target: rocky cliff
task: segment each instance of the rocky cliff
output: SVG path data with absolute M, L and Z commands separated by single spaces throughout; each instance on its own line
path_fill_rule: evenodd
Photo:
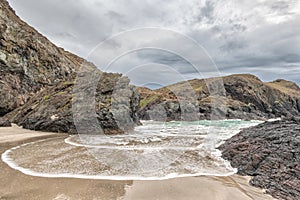
M 212 108 L 219 112 L 220 117 L 229 118 L 256 119 L 263 119 L 287 116 L 300 115 L 300 89 L 295 83 L 284 80 L 277 80 L 273 82 L 265 83 L 255 76 L 247 74 L 238 74 L 222 77 L 220 82 L 222 86 L 218 93 L 213 94 L 212 90 L 208 89 L 208 85 L 215 79 L 195 79 L 187 82 L 183 82 L 172 85 L 156 90 L 152 90 L 145 88 L 138 88 L 141 96 L 139 115 L 143 119 L 181 120 L 182 106 L 178 98 L 193 96 L 192 100 L 186 100 L 197 107 L 198 114 L 197 119 L 211 119 Z M 158 106 L 161 113 L 157 114 L 153 113 Z
M 73 116 L 72 104 L 74 93 L 74 82 L 79 71 L 82 65 L 86 65 L 93 74 L 98 74 L 102 77 L 97 84 L 96 93 L 90 96 L 96 99 L 95 108 L 95 116 L 98 122 L 107 133 L 119 133 L 124 131 L 119 127 L 121 122 L 124 127 L 127 122 L 129 128 L 139 121 L 136 115 L 139 99 L 134 87 L 129 85 L 129 79 L 118 74 L 103 73 L 96 69 L 94 65 L 77 56 L 62 49 L 56 46 L 46 38 L 20 19 L 5 0 L 0 0 L 0 73 L 0 117 L 5 115 L 10 121 L 29 129 L 48 131 L 76 133 Z M 124 116 L 123 118 L 119 116 L 117 121 L 112 110 L 113 91 L 117 88 L 123 91 L 120 98 L 116 98 L 114 102 L 122 101 L 115 106 Z M 81 102 L 76 101 L 84 106 L 87 101 L 81 100 Z
M 94 111 L 96 113 L 89 113 L 85 115 L 86 110 L 83 110 L 84 113 L 79 113 L 80 121 L 75 127 L 74 116 L 78 111 L 71 107 L 76 103 L 84 109 L 89 102 L 85 99 L 80 99 L 76 97 L 76 92 L 74 88 L 75 83 L 73 79 L 58 83 L 54 86 L 39 92 L 24 105 L 16 109 L 6 116 L 13 122 L 28 129 L 56 132 L 62 132 L 72 134 L 78 133 L 76 130 L 85 129 L 79 133 L 89 133 L 91 126 L 98 124 L 90 124 L 89 119 L 93 117 L 96 117 L 99 124 L 104 131 L 105 134 L 117 134 L 133 128 L 139 121 L 137 116 L 137 112 L 139 104 L 139 96 L 134 86 L 129 85 L 129 79 L 118 74 L 108 73 L 103 73 L 102 77 L 97 85 L 96 95 L 91 94 L 90 97 L 95 98 Z M 115 90 L 122 91 L 122 94 L 117 96 L 113 93 L 117 91 Z M 117 118 L 116 114 L 121 114 L 122 116 Z M 118 112 L 113 112 L 112 106 Z M 90 133 L 96 133 L 94 131 Z
M 31 27 L 16 16 L 15 13 L 8 4 L 6 0 L 1 0 L 0 3 L 0 82 L 0 99 L 1 103 L 0 108 L 0 116 L 5 114 L 24 104 L 33 95 L 40 90 L 48 86 L 50 86 L 68 77 L 77 70 L 83 60 L 76 56 L 57 47 Z
M 253 177 L 250 183 L 255 186 L 263 188 L 270 194 L 279 199 L 294 200 L 299 199 L 300 193 L 299 184 L 300 186 L 300 119 L 291 118 L 280 121 L 271 122 L 267 122 L 251 128 L 245 129 L 225 142 L 224 144 L 219 147 L 222 151 L 223 157 L 231 162 L 232 167 L 238 168 L 238 173 L 242 175 L 249 175 Z

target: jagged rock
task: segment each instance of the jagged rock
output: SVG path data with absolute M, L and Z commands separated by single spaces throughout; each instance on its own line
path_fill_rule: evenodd
M 100 126 L 107 133 L 121 133 L 139 123 L 137 112 L 139 104 L 139 96 L 134 86 L 129 86 L 129 79 L 118 74 L 107 73 L 103 73 L 92 64 L 85 60 L 56 46 L 34 29 L 20 19 L 11 8 L 6 0 L 0 0 L 0 103 L 0 116 L 5 115 L 10 121 L 28 129 L 45 131 L 58 132 L 77 133 L 78 128 L 75 123 L 82 128 L 81 132 L 95 134 L 99 129 L 92 129 Z M 80 92 L 89 96 L 84 99 L 76 98 Z M 95 99 L 95 106 L 92 111 L 86 110 L 92 104 Z M 100 81 L 89 79 L 97 75 L 101 76 Z M 74 84 L 75 80 L 81 80 L 84 84 Z M 95 118 L 92 125 L 89 118 Z M 73 107 L 75 101 L 77 107 Z M 86 79 L 75 79 L 81 77 Z M 116 91 L 118 95 L 113 96 Z M 75 85 L 80 87 L 76 89 Z
M 238 173 L 242 175 L 247 175 L 254 176 L 250 182 L 252 185 L 266 189 L 266 192 L 279 199 L 292 200 L 297 199 L 300 195 L 300 123 L 299 118 L 288 118 L 281 121 L 270 122 L 266 122 L 257 126 L 245 129 L 238 134 L 232 137 L 219 147 L 222 151 L 223 158 L 229 160 L 232 166 L 238 169 Z
M 191 97 L 187 101 L 196 106 L 198 112 L 197 119 L 237 118 L 244 119 L 265 119 L 279 117 L 300 116 L 300 89 L 296 84 L 285 80 L 278 80 L 268 83 L 263 82 L 258 78 L 253 75 L 247 74 L 238 74 L 222 77 L 218 84 L 213 88 L 208 89 L 208 85 L 214 82 L 214 78 L 206 79 L 196 79 L 171 85 L 157 90 L 152 90 L 145 88 L 139 88 L 141 99 L 141 103 L 139 113 L 140 118 L 145 119 L 149 119 L 149 112 L 159 105 L 166 116 L 164 120 L 182 120 L 182 107 L 188 105 L 181 99 Z M 220 91 L 214 93 L 214 89 Z
M 0 118 L 0 127 L 11 127 L 11 125 L 10 121 L 4 118 Z
M 17 17 L 12 9 L 6 0 L 1 0 L 0 3 L 0 103 L 0 116 L 2 116 L 27 102 L 31 96 L 42 89 L 61 81 L 67 78 L 78 69 L 80 65 L 84 60 L 62 49 L 57 47 L 46 38 L 40 34 L 34 29 Z
M 71 134 L 80 133 L 95 134 L 98 130 L 94 130 L 92 126 L 100 126 L 103 130 L 105 134 L 113 134 L 122 133 L 132 128 L 139 123 L 137 113 L 139 102 L 139 97 L 134 86 L 129 85 L 129 79 L 118 74 L 108 73 L 103 73 L 97 85 L 96 94 L 95 96 L 91 90 L 91 99 L 95 98 L 95 106 L 93 110 L 94 113 L 89 113 L 87 107 L 90 102 L 84 98 L 82 99 L 78 98 L 77 92 L 74 88 L 74 80 L 61 82 L 50 88 L 39 93 L 34 97 L 29 100 L 26 104 L 8 114 L 7 117 L 13 122 L 28 129 L 56 132 L 62 132 Z M 95 117 L 96 123 L 92 124 L 89 119 Z M 74 104 L 80 106 L 79 111 L 73 108 Z M 87 86 L 79 89 L 81 90 L 88 91 Z M 73 121 L 77 119 L 77 124 Z M 73 117 L 78 113 L 77 117 Z

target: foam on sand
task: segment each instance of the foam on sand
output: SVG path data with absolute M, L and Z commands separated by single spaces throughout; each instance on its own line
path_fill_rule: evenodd
M 214 148 L 212 149 L 205 148 L 205 135 L 208 131 L 218 131 L 218 138 L 215 139 L 219 142 L 237 133 L 239 129 L 257 124 L 259 122 L 247 122 L 239 120 L 235 121 L 227 121 L 211 122 L 207 121 L 198 123 L 191 122 L 180 125 L 174 122 L 168 123 L 150 122 L 146 122 L 144 126 L 137 127 L 134 133 L 109 137 L 105 136 L 90 136 L 86 135 L 72 136 L 66 139 L 59 138 L 42 140 L 21 145 L 10 149 L 4 152 L 0 158 L 11 167 L 28 175 L 43 177 L 57 177 L 91 179 L 120 180 L 161 180 L 182 177 L 187 177 L 204 175 L 213 176 L 228 176 L 236 173 L 238 171 L 231 167 L 229 162 L 221 158 L 221 152 Z

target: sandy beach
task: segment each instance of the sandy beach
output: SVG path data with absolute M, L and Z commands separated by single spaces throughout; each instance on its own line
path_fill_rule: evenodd
M 261 189 L 250 186 L 248 183 L 250 177 L 243 177 L 236 175 L 225 177 L 203 176 L 198 177 L 176 178 L 167 180 L 153 181 L 129 181 L 95 180 L 68 178 L 45 178 L 30 176 L 24 174 L 9 167 L 8 165 L 1 161 L 0 164 L 0 199 L 18 199 L 27 200 L 44 199 L 65 200 L 69 199 L 118 200 L 176 200 L 227 200 L 262 200 L 275 199 L 265 194 Z M 60 134 L 30 131 L 19 128 L 15 126 L 7 128 L 0 128 L 0 152 L 2 154 L 6 150 L 15 146 L 26 143 L 52 137 L 68 137 L 64 134 Z

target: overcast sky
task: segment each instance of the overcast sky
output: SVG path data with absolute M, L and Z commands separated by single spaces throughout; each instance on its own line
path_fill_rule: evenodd
M 62 0 L 9 0 L 10 4 L 21 18 L 47 37 L 57 45 L 92 61 L 101 68 L 98 55 L 110 55 L 117 52 L 102 47 L 94 48 L 100 43 L 106 39 L 124 31 L 146 27 L 156 27 L 175 31 L 176 33 L 161 32 L 139 33 L 133 32 L 126 36 L 108 41 L 114 49 L 123 49 L 119 52 L 133 49 L 145 41 L 157 49 L 142 49 L 127 53 L 115 61 L 107 71 L 121 72 L 131 77 L 134 84 L 145 85 L 164 85 L 187 79 L 236 73 L 251 73 L 266 81 L 283 78 L 300 83 L 300 1 L 296 0 L 178 0 L 163 1 L 159 0 Z M 189 37 L 196 41 L 203 49 L 194 47 L 187 38 Z M 192 64 L 182 56 L 186 55 L 192 59 Z M 209 64 L 209 58 L 213 59 Z M 215 62 L 217 68 L 213 67 Z M 162 45 L 163 49 L 159 50 Z

